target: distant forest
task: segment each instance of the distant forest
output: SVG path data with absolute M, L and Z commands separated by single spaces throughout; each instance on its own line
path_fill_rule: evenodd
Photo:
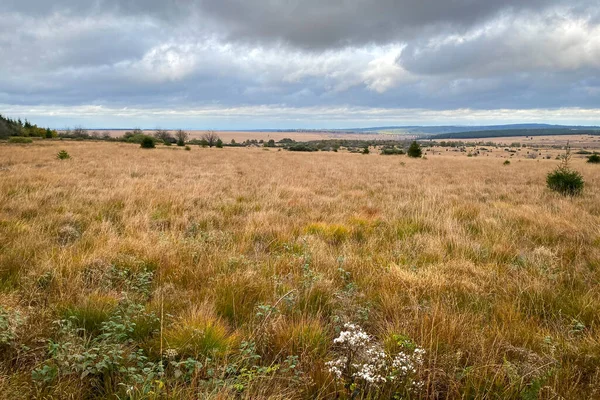
M 0 138 L 4 139 L 12 136 L 31 137 L 51 138 L 58 136 L 56 131 L 49 128 L 38 127 L 37 125 L 31 124 L 28 120 L 23 121 L 20 119 L 15 120 L 5 117 L 0 114 Z
M 584 134 L 593 135 L 600 135 L 600 130 L 596 129 L 587 129 L 559 128 L 554 128 L 546 129 L 543 128 L 539 129 L 520 129 L 498 130 L 475 131 L 450 133 L 433 135 L 427 137 L 431 139 L 471 139 L 482 138 L 505 137 L 545 136 L 562 135 Z

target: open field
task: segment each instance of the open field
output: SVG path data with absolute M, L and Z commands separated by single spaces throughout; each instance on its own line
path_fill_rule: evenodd
M 27 145 L 0 144 L 0 398 L 228 398 L 271 399 L 298 398 L 354 398 L 469 399 L 600 399 L 600 167 L 575 157 L 572 167 L 581 172 L 587 184 L 583 196 L 570 199 L 548 192 L 544 176 L 557 165 L 556 159 L 522 159 L 507 166 L 496 156 L 457 157 L 443 151 L 426 159 L 333 152 L 298 153 L 257 148 L 159 147 L 148 151 L 127 143 L 44 140 Z M 361 326 L 374 344 L 371 361 L 360 358 L 363 375 L 346 388 L 328 362 L 361 355 L 348 349 L 348 342 L 335 341 L 346 322 Z M 375 379 L 384 358 L 387 368 L 384 381 Z M 58 161 L 56 153 L 64 148 L 72 158 Z
M 289 138 L 299 142 L 315 140 L 342 139 L 353 140 L 398 140 L 406 138 L 414 138 L 410 135 L 400 135 L 386 134 L 366 133 L 362 134 L 354 133 L 310 132 L 287 132 L 255 131 L 218 131 L 216 132 L 225 143 L 230 143 L 232 139 L 239 143 L 248 140 L 262 140 L 267 141 L 271 139 L 278 141 L 285 138 Z M 107 133 L 112 137 L 118 137 L 124 135 L 127 130 L 103 130 L 98 132 L 102 133 Z M 207 130 L 191 130 L 187 131 L 192 139 L 199 139 Z M 155 131 L 145 129 L 144 133 L 152 135 Z M 176 132 L 171 130 L 171 133 Z

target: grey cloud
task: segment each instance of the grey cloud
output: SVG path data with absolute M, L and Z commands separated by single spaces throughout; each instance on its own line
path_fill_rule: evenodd
M 305 107 L 418 108 L 431 110 L 560 107 L 596 107 L 600 102 L 600 45 L 599 6 L 590 0 L 479 1 L 473 0 L 382 0 L 378 1 L 356 0 L 245 0 L 168 0 L 99 0 L 86 2 L 79 0 L 3 0 L 0 7 L 0 104 L 81 106 L 98 105 L 117 107 L 159 108 L 265 106 Z

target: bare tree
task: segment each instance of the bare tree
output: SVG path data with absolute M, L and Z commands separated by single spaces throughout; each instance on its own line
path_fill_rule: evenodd
M 157 128 L 154 134 L 154 137 L 160 140 L 165 143 L 170 143 L 174 141 L 174 139 L 172 135 L 166 130 L 162 129 L 158 129 Z
M 215 146 L 217 142 L 220 138 L 219 137 L 214 131 L 210 130 L 203 134 L 201 138 L 204 142 L 205 141 L 208 146 L 211 147 Z
M 85 138 L 89 137 L 88 131 L 81 126 L 79 125 L 80 126 L 76 126 L 71 132 L 72 136 L 76 138 Z
M 184 146 L 189 137 L 189 134 L 186 132 L 180 129 L 176 131 L 175 136 L 177 140 L 177 144 L 180 146 Z

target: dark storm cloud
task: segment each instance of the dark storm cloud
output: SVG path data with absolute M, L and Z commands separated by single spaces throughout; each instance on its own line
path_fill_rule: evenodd
M 176 110 L 191 107 L 277 107 L 279 113 L 294 107 L 314 109 L 348 106 L 361 108 L 446 110 L 463 108 L 489 110 L 500 108 L 519 109 L 574 107 L 598 108 L 600 96 L 600 7 L 592 0 L 444 0 L 325 0 L 94 0 L 2 0 L 0 10 L 0 104 L 30 106 L 69 106 L 98 105 Z

